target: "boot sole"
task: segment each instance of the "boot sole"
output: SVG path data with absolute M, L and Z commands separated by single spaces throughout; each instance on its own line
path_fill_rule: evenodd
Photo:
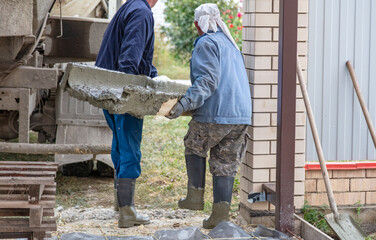
M 119 228 L 128 228 L 141 225 L 145 225 L 150 224 L 150 221 L 128 221 L 126 222 L 119 222 L 118 225 Z

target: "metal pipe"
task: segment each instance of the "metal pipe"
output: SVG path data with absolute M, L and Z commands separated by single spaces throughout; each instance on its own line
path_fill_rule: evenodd
M 107 145 L 98 145 L 76 144 L 38 144 L 16 143 L 10 143 L 0 142 L 0 152 L 7 153 L 31 154 L 111 154 L 111 146 Z

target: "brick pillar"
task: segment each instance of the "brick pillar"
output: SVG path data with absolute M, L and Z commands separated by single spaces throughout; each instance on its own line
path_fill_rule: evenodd
M 241 203 L 241 207 L 254 211 L 273 211 L 275 207 L 267 202 L 259 202 L 251 204 L 247 203 L 248 193 L 253 192 L 261 192 L 262 184 L 267 183 L 275 182 L 276 176 L 276 141 L 277 121 L 278 67 L 278 38 L 279 16 L 279 0 L 243 0 L 244 15 L 243 22 L 243 52 L 252 95 L 253 113 L 253 124 L 249 130 L 249 136 L 246 156 L 241 167 L 240 193 Z M 304 204 L 305 158 L 305 154 L 306 120 L 304 104 L 299 86 L 297 85 L 296 141 L 295 170 L 295 207 L 299 208 Z M 307 65 L 308 15 L 308 0 L 299 0 L 298 33 L 298 50 L 299 60 L 305 75 L 305 70 Z

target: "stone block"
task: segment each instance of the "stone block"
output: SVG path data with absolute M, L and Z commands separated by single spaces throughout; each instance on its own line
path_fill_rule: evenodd
M 257 98 L 270 98 L 271 92 L 271 86 L 269 85 L 261 85 L 257 84 L 257 85 L 252 84 L 250 85 L 251 90 L 251 94 L 252 98 L 256 99 Z
M 317 191 L 317 180 L 315 179 L 306 179 L 305 182 L 305 192 L 308 193 L 312 193 L 310 192 L 316 193 Z
M 243 30 L 242 34 L 243 40 L 254 41 L 272 41 L 272 28 L 268 27 L 263 28 L 247 27 L 245 28 L 243 28 Z
M 295 181 L 294 184 L 294 194 L 297 195 L 304 195 L 305 193 L 305 182 L 303 181 Z
M 247 1 L 243 1 L 243 7 L 245 12 L 272 12 L 272 0 L 245 0 Z
M 295 167 L 304 168 L 305 166 L 305 154 L 295 154 Z
M 266 113 L 270 113 L 277 112 L 277 99 L 254 99 L 253 102 L 253 112 Z
M 252 118 L 252 125 L 256 127 L 257 126 L 270 126 L 270 114 L 268 113 L 253 113 Z M 256 85 L 255 84 L 254 88 L 257 89 Z M 256 90 L 255 90 L 256 92 L 258 91 Z M 262 84 L 261 86 L 263 86 Z
M 294 196 L 294 205 L 296 209 L 302 209 L 305 201 L 304 195 L 300 195 L 302 196 Z
M 251 139 L 254 140 L 272 140 L 276 139 L 276 127 L 253 127 L 253 131 L 251 133 Z
M 305 179 L 305 169 L 303 168 L 295 168 L 295 181 L 304 181 Z
M 333 170 L 333 178 L 364 178 L 366 170 Z
M 331 179 L 330 181 L 332 188 L 333 192 L 347 192 L 350 190 L 350 186 L 349 179 Z M 326 188 L 325 185 L 324 180 L 320 179 L 318 180 L 317 181 L 317 192 L 326 192 Z
M 250 16 L 250 24 L 253 28 L 253 26 L 262 27 L 278 27 L 279 25 L 279 14 L 267 13 L 251 13 Z
M 248 150 L 251 154 L 256 155 L 261 154 L 269 154 L 270 144 L 270 142 L 268 141 L 253 141 L 248 144 Z
M 245 55 L 245 63 L 247 68 L 251 69 L 266 70 L 271 69 L 271 59 L 270 57 L 266 57 L 254 56 L 247 55 L 246 57 Z
M 262 71 L 256 70 L 258 71 L 252 70 L 248 70 L 248 76 L 250 80 L 251 83 L 256 84 L 277 84 L 278 82 L 278 71 Z
M 369 178 L 376 178 L 376 169 L 367 169 L 366 172 L 366 177 Z
M 376 178 L 355 179 L 357 178 L 353 179 L 351 179 L 351 189 L 350 187 L 351 192 L 364 191 L 368 192 L 369 191 L 376 191 Z
M 306 170 L 305 177 L 307 179 L 323 179 L 321 170 Z M 328 170 L 329 179 L 330 178 L 334 177 L 333 176 L 333 172 L 332 170 Z
M 367 205 L 371 205 L 372 203 L 372 205 L 376 204 L 376 192 L 367 192 L 366 195 L 366 203 Z
M 338 205 L 346 206 L 348 205 L 352 205 L 360 203 L 361 204 L 365 204 L 366 197 L 366 193 L 364 192 L 344 192 L 340 193 L 334 193 L 334 197 L 337 204 Z M 305 193 L 305 198 L 308 203 L 313 206 L 318 206 L 327 205 L 329 206 L 328 198 L 326 193 Z
M 269 168 L 275 168 L 276 166 L 276 155 L 253 155 L 253 157 L 249 159 L 251 160 L 249 166 L 255 169 L 260 168 L 264 168 L 262 169 Z
M 252 45 L 251 50 L 251 54 L 254 55 L 260 55 L 264 56 L 267 55 L 271 55 L 277 56 L 278 54 L 278 42 L 253 42 Z

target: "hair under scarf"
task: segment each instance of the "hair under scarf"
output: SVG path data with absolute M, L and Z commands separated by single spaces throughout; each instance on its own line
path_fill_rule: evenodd
M 229 30 L 226 24 L 225 24 L 220 16 L 220 12 L 216 4 L 210 3 L 206 4 L 203 4 L 196 8 L 195 11 L 195 21 L 197 21 L 199 26 L 204 33 L 208 33 L 209 30 L 216 32 L 218 31 L 217 25 L 221 28 L 223 32 L 238 50 L 240 50 L 239 49 L 236 43 L 231 35 Z

